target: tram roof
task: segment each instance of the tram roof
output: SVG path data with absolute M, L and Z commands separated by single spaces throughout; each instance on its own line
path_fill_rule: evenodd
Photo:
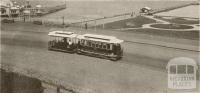
M 80 35 L 77 37 L 81 39 L 85 39 L 89 40 L 102 42 L 111 43 L 121 43 L 124 41 L 116 38 L 117 37 L 111 36 L 102 35 L 90 34 L 83 34 L 85 35 Z
M 50 31 L 48 35 L 50 36 L 63 37 L 76 37 L 78 35 L 73 33 L 75 32 L 60 31 L 52 31 L 51 33 Z

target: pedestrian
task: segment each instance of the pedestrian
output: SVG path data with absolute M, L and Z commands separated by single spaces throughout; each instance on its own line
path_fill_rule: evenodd
M 88 26 L 86 22 L 85 24 L 85 28 L 87 31 Z
M 133 17 L 133 11 L 131 14 L 131 17 Z
M 25 16 L 23 18 L 25 23 Z

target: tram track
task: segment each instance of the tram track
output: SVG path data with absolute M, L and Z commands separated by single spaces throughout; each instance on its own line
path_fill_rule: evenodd
M 47 46 L 48 40 L 47 32 L 38 32 L 20 31 L 2 31 L 1 36 L 1 44 L 12 46 L 18 46 L 23 47 L 34 48 L 38 49 L 47 50 L 48 44 Z M 159 48 L 166 49 L 182 51 L 188 51 L 193 54 L 193 52 L 200 53 L 197 51 L 189 50 L 185 49 L 181 49 L 170 47 L 163 46 L 161 45 L 149 44 L 140 42 L 126 41 L 125 40 L 124 46 L 125 44 L 124 56 L 122 60 L 119 60 L 119 62 L 126 63 L 132 63 L 133 58 L 135 61 L 135 59 L 139 60 L 134 62 L 135 63 L 139 65 L 144 65 L 152 67 L 161 68 L 161 69 L 165 68 L 167 61 L 166 63 L 166 59 L 161 59 L 163 58 L 157 59 L 155 57 L 155 63 L 147 63 L 148 60 L 144 61 L 143 63 L 139 62 L 141 60 L 145 57 L 148 58 L 147 56 L 142 55 L 135 53 L 134 52 L 131 46 L 135 47 L 135 45 L 138 46 L 146 46 L 146 45 Z M 152 59 L 154 59 L 154 58 L 148 57 Z M 158 61 L 156 61 L 156 60 L 160 60 Z M 141 51 L 143 51 L 142 49 Z M 145 50 L 144 51 L 145 53 Z
M 1 35 L 1 44 L 3 45 L 14 46 L 23 47 L 39 49 L 43 51 L 45 50 L 45 51 L 49 50 L 46 48 L 48 47 L 47 42 L 48 44 L 48 39 L 45 39 L 49 37 L 44 35 L 48 34 L 44 32 L 31 32 L 31 34 L 27 32 L 24 33 L 28 33 L 28 34 L 24 36 L 24 35 L 20 34 L 24 32 L 25 31 L 19 31 L 21 32 L 16 32 L 17 33 L 16 34 L 12 34 L 4 33 L 4 31 Z M 162 69 L 163 68 L 165 68 L 166 63 L 161 62 L 160 64 L 160 61 L 162 60 L 156 61 L 154 61 L 156 62 L 152 64 L 150 63 L 142 63 L 138 61 L 144 59 L 144 57 L 135 55 L 126 51 L 124 51 L 124 56 L 121 60 L 117 61 L 121 63 L 126 63 L 128 64 L 132 63 L 133 58 L 135 60 L 139 60 L 135 62 L 139 65 L 143 64 L 141 65 L 144 65 L 154 67 Z M 44 36 L 46 37 L 42 38 L 38 38 L 41 37 Z M 16 33 L 14 32 L 11 33 Z M 15 36 L 12 36 L 13 35 Z
M 134 43 L 146 45 L 149 45 L 162 47 L 175 49 L 182 50 L 191 51 L 196 52 L 200 52 L 200 50 L 187 49 L 181 48 L 173 47 L 162 45 L 155 44 L 147 43 L 139 42 L 133 41 L 129 41 L 125 40 L 125 42 L 134 44 Z
M 124 56 L 122 59 L 115 62 L 104 59 L 100 59 L 98 58 L 81 55 L 64 53 L 62 52 L 48 51 L 47 46 L 48 39 L 47 32 L 10 31 L 1 31 L 1 42 L 3 49 L 1 52 L 2 56 L 2 63 L 9 63 L 13 65 L 19 66 L 19 68 L 30 68 L 31 70 L 35 70 L 41 73 L 46 73 L 45 75 L 53 76 L 57 79 L 61 80 L 63 82 L 82 87 L 94 88 L 90 86 L 95 86 L 95 89 L 100 89 L 104 90 L 112 89 L 116 88 L 117 89 L 131 85 L 133 88 L 121 90 L 126 91 L 139 90 L 143 91 L 145 89 L 150 89 L 152 92 L 152 88 L 154 89 L 153 91 L 162 91 L 166 86 L 166 81 L 162 80 L 167 78 L 166 67 L 168 60 L 156 58 L 153 58 L 141 55 L 134 54 L 135 51 L 154 54 L 147 50 L 158 51 L 157 56 L 160 50 L 171 51 L 177 50 L 176 49 L 157 46 L 151 45 L 142 44 L 131 42 L 125 41 L 124 46 L 127 48 L 124 48 Z M 193 53 L 193 51 L 181 50 L 176 51 L 186 51 L 186 53 Z M 146 82 L 151 82 L 148 84 L 143 85 Z M 144 49 L 150 46 L 150 49 Z M 164 54 L 166 52 L 160 51 Z M 154 48 L 158 49 L 159 50 L 154 50 Z
M 48 32 L 34 31 L 35 32 L 32 31 L 6 31 L 6 33 L 7 35 L 7 32 L 10 33 L 25 33 L 26 35 L 19 34 L 17 35 L 23 36 L 27 36 L 38 35 L 38 37 L 43 37 L 45 38 L 37 41 L 38 42 L 42 42 L 46 44 L 47 44 L 48 40 L 48 35 L 47 37 Z M 151 43 L 141 42 L 130 40 L 124 40 L 125 43 L 131 44 L 135 44 L 148 45 L 161 47 L 175 49 L 189 51 L 196 52 L 200 52 L 200 49 L 197 49 L 193 50 L 195 49 L 181 48 L 168 46 L 159 44 L 155 44 Z M 1 37 L 5 37 L 5 38 L 9 39 L 9 36 L 7 38 L 7 36 L 3 36 L 5 35 L 3 30 L 2 32 L 3 34 L 1 34 Z M 27 40 L 28 36 L 27 38 L 22 40 L 23 41 Z M 10 36 L 10 37 L 14 37 L 12 36 Z M 28 39 L 27 43 L 29 41 Z M 34 42 L 36 43 L 35 40 Z M 34 36 L 33 38 L 35 38 Z

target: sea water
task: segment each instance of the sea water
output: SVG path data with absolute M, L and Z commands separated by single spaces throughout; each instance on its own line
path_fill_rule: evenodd
M 134 14 L 139 13 L 140 9 L 143 7 L 149 7 L 153 9 L 159 9 L 181 5 L 188 3 L 191 3 L 188 1 L 67 1 L 66 4 L 67 8 L 63 10 L 53 13 L 46 15 L 42 17 L 43 19 L 54 20 L 62 20 L 63 16 L 67 22 L 73 22 L 83 20 L 89 20 L 98 18 L 107 17 L 120 14 L 133 12 Z M 46 0 L 42 1 L 33 1 L 30 3 L 35 4 L 40 4 L 44 7 L 49 7 L 62 4 L 66 3 L 63 1 L 51 1 Z

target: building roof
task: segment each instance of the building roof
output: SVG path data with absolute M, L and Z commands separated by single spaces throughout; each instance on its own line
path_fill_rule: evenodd
M 48 35 L 50 36 L 61 37 L 68 37 L 72 38 L 77 37 L 77 34 L 72 33 L 74 32 L 61 31 L 52 31 L 51 33 L 50 31 Z
M 9 8 L 12 9 L 16 9 L 16 10 L 20 8 L 14 7 Z
M 152 10 L 151 9 L 150 7 L 144 7 L 142 9 Z
M 36 5 L 36 8 L 41 8 L 43 6 L 41 5 Z
M 95 41 L 101 42 L 112 43 L 121 43 L 124 41 L 116 38 L 117 37 L 111 36 L 102 35 L 90 34 L 85 34 L 83 35 L 79 35 L 78 37 L 79 39 L 83 39 Z

